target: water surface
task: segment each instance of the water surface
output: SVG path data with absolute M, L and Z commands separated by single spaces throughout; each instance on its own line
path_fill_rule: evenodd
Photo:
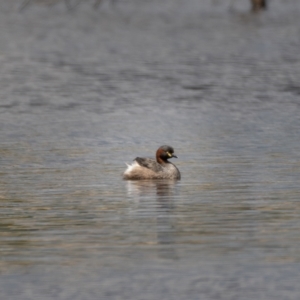
M 261 15 L 248 14 L 246 5 L 238 4 L 234 12 L 228 12 L 229 2 L 167 1 L 138 1 L 119 1 L 114 9 L 106 3 L 101 10 L 94 11 L 87 2 L 70 13 L 62 3 L 49 7 L 33 4 L 21 13 L 17 10 L 19 3 L 1 3 L 0 34 L 0 190 L 1 298 L 20 299 L 283 299 L 298 299 L 300 294 L 299 284 L 300 208 L 299 204 L 300 150 L 299 140 L 300 116 L 299 6 L 297 1 L 282 2 L 274 1 L 268 12 Z M 137 156 L 152 156 L 161 144 L 171 144 L 179 158 L 173 161 L 181 171 L 182 181 L 123 181 L 121 176 L 126 164 Z

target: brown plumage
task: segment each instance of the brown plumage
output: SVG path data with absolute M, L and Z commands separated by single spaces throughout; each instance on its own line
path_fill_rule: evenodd
M 127 165 L 128 167 L 123 174 L 123 178 L 129 180 L 154 179 L 175 179 L 179 180 L 181 177 L 180 173 L 176 166 L 172 163 L 167 160 L 173 157 L 178 158 L 174 154 L 174 150 L 171 146 L 163 145 L 156 152 L 156 160 L 149 158 L 143 158 L 137 157 L 131 165 Z

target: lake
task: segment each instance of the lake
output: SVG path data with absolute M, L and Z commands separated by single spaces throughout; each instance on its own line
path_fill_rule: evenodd
M 22 1 L 6 1 L 1 2 L 0 35 L 0 220 L 0 298 L 20 300 L 47 299 L 108 299 L 160 299 L 209 299 L 266 300 L 299 299 L 300 243 L 299 233 L 300 223 L 300 61 L 299 57 L 300 7 L 298 1 L 270 1 L 269 10 L 261 14 L 250 14 L 248 1 L 238 2 L 230 10 L 230 1 L 163 0 L 120 0 L 113 5 L 107 1 L 96 10 L 92 8 L 93 1 L 82 1 L 74 10 L 68 10 L 63 1 L 51 6 L 40 3 L 30 3 L 20 12 Z M 136 156 L 154 157 L 156 149 L 165 143 L 174 147 L 178 159 L 172 159 L 182 174 L 181 181 L 123 181 L 121 174 Z

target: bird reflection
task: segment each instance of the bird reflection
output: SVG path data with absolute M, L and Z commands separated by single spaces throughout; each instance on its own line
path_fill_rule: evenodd
M 157 195 L 160 201 L 163 198 L 168 199 L 166 198 L 171 198 L 174 194 L 177 181 L 175 180 L 139 180 L 137 181 L 126 181 L 127 185 L 127 191 L 129 195 L 137 199 L 142 196 Z
M 174 245 L 175 245 L 175 227 L 172 222 L 173 218 L 174 201 L 173 199 L 177 192 L 178 185 L 178 181 L 171 180 L 143 181 L 127 181 L 127 188 L 128 194 L 140 203 L 146 201 L 150 204 L 153 203 L 155 197 L 155 211 L 149 207 L 149 211 L 155 214 L 156 222 L 156 241 L 159 246 L 158 248 L 158 257 L 170 259 L 178 259 Z M 151 198 L 147 200 L 148 196 Z

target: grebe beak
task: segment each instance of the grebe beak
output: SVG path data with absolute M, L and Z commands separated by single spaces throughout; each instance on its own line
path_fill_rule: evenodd
M 177 156 L 169 152 L 166 152 L 168 156 L 168 157 L 172 158 L 173 157 L 177 158 Z

